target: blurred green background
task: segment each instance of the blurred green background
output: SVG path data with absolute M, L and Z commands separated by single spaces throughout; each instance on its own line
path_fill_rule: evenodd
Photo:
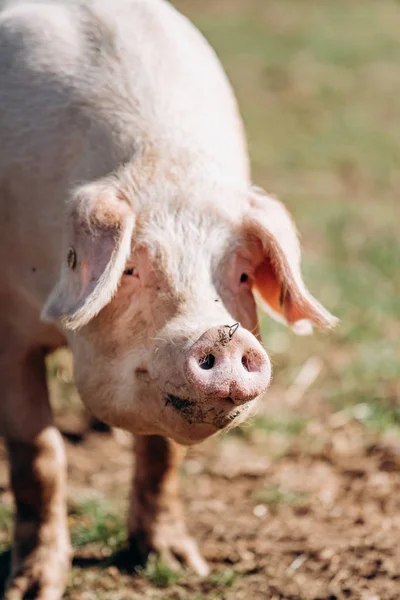
M 239 0 L 199 1 L 181 0 L 173 3 L 194 21 L 215 48 L 227 71 L 238 98 L 248 136 L 255 182 L 284 201 L 294 216 L 302 238 L 304 276 L 311 290 L 342 322 L 334 333 L 304 340 L 265 319 L 263 323 L 264 342 L 272 353 L 275 366 L 275 386 L 290 384 L 308 357 L 317 356 L 322 362 L 317 382 L 320 397 L 338 409 L 362 405 L 355 413 L 368 423 L 379 428 L 400 426 L 400 205 L 398 200 L 400 185 L 400 3 L 393 0 Z

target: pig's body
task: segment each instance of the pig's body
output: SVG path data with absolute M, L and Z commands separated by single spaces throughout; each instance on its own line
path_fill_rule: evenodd
M 47 395 L 44 360 L 46 353 L 68 342 L 74 355 L 76 380 L 84 403 L 101 419 L 136 433 L 136 470 L 128 521 L 133 563 L 145 559 L 150 549 L 178 557 L 203 575 L 208 568 L 185 529 L 178 493 L 178 473 L 182 450 L 175 442 L 191 444 L 245 418 L 270 380 L 269 358 L 255 337 L 258 329 L 253 290 L 273 314 L 296 328 L 307 320 L 327 328 L 334 319 L 308 294 L 300 275 L 300 251 L 294 226 L 281 204 L 250 188 L 247 153 L 241 122 L 230 86 L 211 48 L 189 22 L 162 0 L 0 1 L 0 375 L 1 381 L 0 432 L 7 438 L 17 513 L 9 598 L 22 599 L 29 589 L 39 600 L 60 600 L 70 557 L 65 504 L 65 458 L 61 439 L 53 424 Z

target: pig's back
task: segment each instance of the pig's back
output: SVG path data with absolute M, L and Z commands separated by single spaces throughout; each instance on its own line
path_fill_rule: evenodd
M 202 152 L 222 167 L 227 173 L 248 178 L 248 167 L 242 125 L 231 89 L 213 51 L 194 27 L 181 15 L 163 0 L 30 0 L 3 1 L 0 19 L 0 114 L 5 117 L 0 120 L 0 172 L 17 164 L 46 180 L 52 172 L 51 179 L 91 179 L 105 174 L 131 158 L 138 146 L 145 142 Z

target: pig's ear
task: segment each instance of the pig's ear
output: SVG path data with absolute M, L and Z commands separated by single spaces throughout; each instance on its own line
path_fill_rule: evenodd
M 85 185 L 76 191 L 69 206 L 66 236 L 59 280 L 49 297 L 41 314 L 43 320 L 59 320 L 65 328 L 73 330 L 86 325 L 111 299 L 115 293 L 131 250 L 131 239 L 134 221 L 134 215 L 131 207 L 125 198 L 120 194 L 111 181 L 106 181 Z
M 300 247 L 297 232 L 291 217 L 284 207 L 279 201 L 267 196 L 260 190 L 254 189 L 250 195 L 250 202 L 251 208 L 245 220 L 247 228 L 255 235 L 262 249 L 261 253 L 258 257 L 253 290 L 262 308 L 277 320 L 288 324 L 298 335 L 305 335 L 312 332 L 312 325 L 325 329 L 331 328 L 337 323 L 337 319 L 328 312 L 308 291 L 302 279 L 300 263 Z

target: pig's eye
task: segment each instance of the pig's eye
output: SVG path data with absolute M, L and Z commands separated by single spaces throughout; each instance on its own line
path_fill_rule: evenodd
M 240 282 L 242 283 L 246 283 L 248 281 L 249 277 L 246 273 L 242 273 L 240 278 Z
M 135 271 L 134 267 L 130 267 L 132 268 L 129 268 L 124 271 L 124 275 L 131 276 L 135 275 L 136 274 Z

